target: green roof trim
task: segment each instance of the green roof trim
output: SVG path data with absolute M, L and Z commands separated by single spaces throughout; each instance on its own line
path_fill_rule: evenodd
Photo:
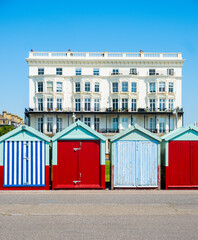
M 33 128 L 26 125 L 22 125 L 15 129 L 0 137 L 0 142 L 4 141 L 17 134 L 21 132 L 26 131 L 46 141 L 46 142 L 50 142 L 51 139 L 42 133 L 38 131 Z
M 186 132 L 190 130 L 192 130 L 198 133 L 198 127 L 195 126 L 191 124 L 192 125 L 186 125 L 188 126 L 178 128 L 161 137 L 162 139 L 163 140 L 168 141 Z
M 56 141 L 57 139 L 62 138 L 60 137 L 66 134 L 77 127 L 81 127 L 93 135 L 99 138 L 100 140 L 105 141 L 106 141 L 106 137 L 105 137 L 101 134 L 97 132 L 90 127 L 85 124 L 79 120 L 77 121 L 68 127 L 66 128 L 62 131 L 58 133 L 53 137 L 52 138 L 52 142 Z
M 111 138 L 111 142 L 115 141 L 134 131 L 137 130 L 153 139 L 158 141 L 160 142 L 162 141 L 161 138 L 147 130 L 141 127 L 137 124 L 134 124 L 133 126 L 120 133 L 117 134 Z

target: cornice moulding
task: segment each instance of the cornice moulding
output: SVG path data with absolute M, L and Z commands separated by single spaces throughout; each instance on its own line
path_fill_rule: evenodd
M 55 65 L 60 66 L 87 66 L 103 66 L 105 67 L 115 65 L 128 67 L 135 66 L 167 66 L 182 67 L 183 64 L 185 60 L 184 59 L 180 60 L 176 59 L 177 60 L 155 60 L 149 59 L 139 60 L 133 59 L 135 60 L 112 60 L 87 60 L 85 59 L 79 60 L 63 59 L 65 60 L 59 59 L 61 60 L 43 59 L 29 59 L 27 58 L 25 59 L 29 66 L 36 66 L 40 65 L 53 66 Z

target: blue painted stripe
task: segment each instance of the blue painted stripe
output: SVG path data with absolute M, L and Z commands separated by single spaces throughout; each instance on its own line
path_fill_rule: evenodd
M 17 140 L 17 160 L 16 158 L 17 166 L 17 176 L 16 177 L 17 181 L 16 182 L 18 186 L 19 184 L 19 143 Z
M 28 156 L 28 145 L 26 145 L 26 183 L 28 183 L 28 158 L 27 160 Z M 28 143 L 27 141 L 26 144 Z
M 35 156 L 36 170 L 35 175 L 36 173 L 36 185 L 38 185 L 38 157 L 37 159 L 38 153 L 38 142 L 35 142 L 35 148 L 36 146 L 35 153 L 36 151 Z
M 33 185 L 33 143 L 31 140 L 31 185 Z
M 10 163 L 9 159 L 10 157 L 10 143 L 8 140 L 7 145 L 7 185 L 9 185 L 9 174 L 10 170 L 9 172 L 10 167 L 9 164 L 10 166 L 9 162 Z
M 24 162 L 23 158 L 24 160 L 24 153 L 23 144 L 23 140 L 21 143 L 21 185 L 24 185 L 23 180 L 23 172 Z
M 14 170 L 15 166 L 14 161 L 14 156 L 15 152 L 14 151 L 14 140 L 12 143 L 12 162 L 11 160 L 12 164 L 12 183 L 14 186 Z
M 42 141 L 40 141 L 40 184 L 42 184 Z
M 3 185 L 5 185 L 5 146 L 6 142 L 4 142 L 3 145 Z

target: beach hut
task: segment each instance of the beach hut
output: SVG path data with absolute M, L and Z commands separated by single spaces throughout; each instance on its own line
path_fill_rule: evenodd
M 160 184 L 160 145 L 161 139 L 156 135 L 135 124 L 135 125 L 118 134 L 111 138 L 111 185 L 112 189 L 115 188 L 159 188 Z
M 167 134 L 162 137 L 162 163 L 163 181 L 163 185 L 167 189 L 193 189 L 198 188 L 198 127 L 191 125 L 188 126 L 179 128 Z
M 61 132 L 55 135 L 52 139 L 52 161 L 53 181 L 52 188 L 56 189 L 105 189 L 105 142 L 106 138 L 102 135 L 95 131 L 91 128 L 80 121 L 77 121 L 67 128 Z
M 49 189 L 49 148 L 50 138 L 30 127 L 23 125 L 4 135 L 0 139 L 0 189 L 9 190 L 45 190 Z

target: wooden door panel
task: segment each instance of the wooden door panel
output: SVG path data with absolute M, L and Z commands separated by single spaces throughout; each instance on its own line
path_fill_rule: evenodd
M 184 186 L 189 186 L 191 183 L 191 178 L 190 174 L 191 170 L 190 155 L 190 145 L 189 141 L 170 141 L 169 144 L 169 181 L 168 185 L 171 186 L 179 186 L 177 187 Z
M 83 188 L 84 187 L 90 187 L 88 186 L 98 187 L 100 183 L 100 175 L 99 177 L 100 171 L 100 141 L 80 141 L 79 149 L 79 155 L 78 164 L 79 162 L 78 169 L 78 178 L 80 181 L 79 185 Z
M 78 148 L 79 142 L 77 141 L 58 141 L 58 148 L 57 167 L 57 184 L 60 186 L 66 186 L 70 187 L 75 185 L 74 182 L 78 177 L 77 167 L 77 163 L 78 151 L 74 151 L 74 148 Z

